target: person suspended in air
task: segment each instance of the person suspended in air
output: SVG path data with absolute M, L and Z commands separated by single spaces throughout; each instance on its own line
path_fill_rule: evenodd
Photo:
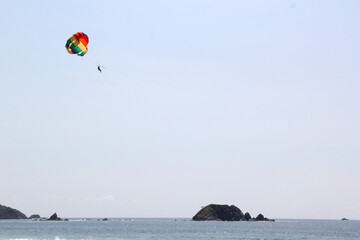
M 100 65 L 96 65 L 98 66 L 98 71 L 101 73 L 102 72 L 101 67 Z

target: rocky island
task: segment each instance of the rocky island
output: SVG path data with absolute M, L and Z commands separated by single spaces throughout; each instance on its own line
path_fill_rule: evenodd
M 246 212 L 245 214 L 237 207 L 233 205 L 230 206 L 228 205 L 211 204 L 207 206 L 202 208 L 192 219 L 192 220 L 197 221 L 274 221 L 273 219 L 269 219 L 260 214 L 255 218 L 251 217 L 250 213 Z
M 50 217 L 50 218 L 46 220 L 51 221 L 61 221 L 62 219 L 57 216 L 57 213 L 55 213 L 51 216 Z
M 27 219 L 26 215 L 24 214 L 18 210 L 2 205 L 0 205 L 0 219 Z

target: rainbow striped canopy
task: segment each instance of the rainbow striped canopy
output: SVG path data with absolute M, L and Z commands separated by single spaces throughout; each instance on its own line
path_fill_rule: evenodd
M 89 39 L 87 35 L 85 33 L 81 32 L 76 32 L 78 33 L 73 34 L 67 41 L 65 46 L 67 50 L 70 54 L 76 54 L 80 56 L 84 56 L 87 52 L 88 50 L 87 45 L 89 41 Z

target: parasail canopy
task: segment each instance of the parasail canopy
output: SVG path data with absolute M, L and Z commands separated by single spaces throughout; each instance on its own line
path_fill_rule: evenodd
M 70 54 L 76 54 L 80 56 L 84 56 L 88 51 L 87 45 L 89 41 L 89 39 L 87 35 L 85 33 L 81 32 L 76 32 L 78 33 L 73 34 L 67 41 L 65 46 L 67 50 Z

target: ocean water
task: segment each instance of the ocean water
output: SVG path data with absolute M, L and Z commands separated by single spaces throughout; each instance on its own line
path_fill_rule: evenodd
M 109 219 L 109 221 L 100 221 L 96 219 L 85 220 L 77 219 L 70 219 L 70 221 L 53 222 L 47 221 L 15 220 L 0 220 L 0 240 L 23 240 L 41 240 L 45 239 L 54 240 L 89 239 L 100 240 L 108 240 L 112 239 L 125 240 L 131 239 L 152 240 L 209 240 L 213 239 L 270 240 L 298 240 L 302 239 L 325 240 L 330 239 L 355 240 L 360 240 L 360 221 L 348 220 L 350 221 L 330 220 L 276 220 L 276 222 L 196 222 L 189 219 Z

